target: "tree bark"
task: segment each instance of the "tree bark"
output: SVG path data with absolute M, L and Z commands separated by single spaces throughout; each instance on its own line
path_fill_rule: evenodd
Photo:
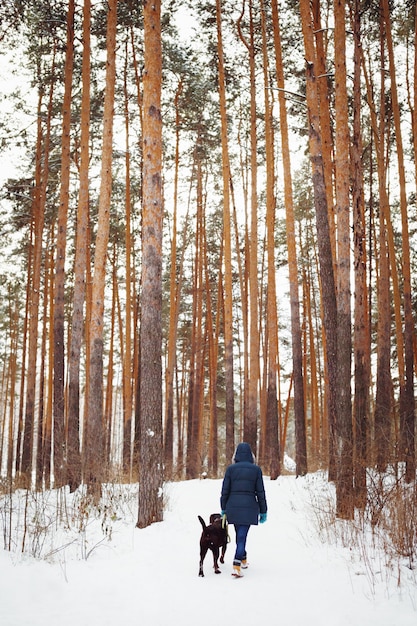
M 68 394 L 68 432 L 67 455 L 68 483 L 72 492 L 81 484 L 80 417 L 80 362 L 84 328 L 84 306 L 86 294 L 87 251 L 89 235 L 89 168 L 90 152 L 89 148 L 90 134 L 90 79 L 91 59 L 90 40 L 91 18 L 91 0 L 85 0 L 83 7 L 83 41 L 82 74 L 81 125 L 80 150 L 80 173 L 74 269 L 74 285 L 69 357 Z
M 28 361 L 26 385 L 26 400 L 23 443 L 21 465 L 21 476 L 23 484 L 28 489 L 31 485 L 31 474 L 33 466 L 35 398 L 37 365 L 38 337 L 38 320 L 39 316 L 43 231 L 44 233 L 46 193 L 48 178 L 53 94 L 54 90 L 54 80 L 50 80 L 50 84 L 45 133 L 43 135 L 41 108 L 43 97 L 43 87 L 39 86 L 38 113 L 37 146 L 36 156 L 35 187 L 33 194 L 32 210 L 33 228 L 32 278 L 29 295 L 30 299 L 28 333 L 29 331 L 28 348 Z M 55 52 L 54 50 L 51 71 L 53 77 L 55 73 Z
M 351 323 L 350 252 L 351 247 L 350 232 L 351 228 L 350 219 L 349 188 L 349 147 L 350 141 L 348 121 L 348 108 L 346 62 L 346 23 L 345 0 L 335 0 L 334 5 L 335 27 L 335 160 L 337 239 L 337 404 L 338 474 L 336 488 L 336 508 L 338 517 L 352 520 L 354 512 L 353 483 L 353 441 L 351 387 L 351 369 L 352 335 Z
M 86 470 L 85 478 L 89 492 L 94 499 L 99 499 L 101 495 L 101 485 L 104 477 L 103 398 L 103 346 L 104 300 L 107 252 L 110 223 L 110 205 L 112 186 L 112 155 L 115 77 L 116 79 L 116 38 L 117 16 L 117 0 L 109 0 L 107 20 L 107 44 L 106 83 L 104 101 L 101 173 L 97 232 L 95 245 L 94 268 L 92 288 L 90 330 L 90 363 L 87 420 L 86 427 L 87 435 L 86 460 L 85 458 Z
M 282 147 L 282 153 L 284 176 L 284 191 L 286 218 L 285 220 L 289 275 L 291 322 L 291 336 L 294 392 L 294 410 L 296 429 L 296 455 L 297 475 L 304 475 L 307 471 L 307 444 L 304 387 L 302 357 L 302 341 L 300 319 L 299 286 L 295 230 L 295 223 L 289 141 L 283 65 L 278 6 L 277 0 L 272 0 L 272 13 L 277 82 L 278 87 L 279 113 Z
M 406 479 L 408 483 L 414 480 L 416 467 L 415 450 L 415 408 L 414 385 L 414 363 L 413 344 L 414 326 L 411 291 L 410 246 L 408 219 L 408 203 L 407 198 L 401 123 L 400 118 L 400 108 L 398 99 L 395 62 L 391 28 L 391 23 L 388 0 L 381 0 L 385 29 L 389 61 L 389 73 L 391 81 L 391 92 L 395 131 L 396 151 L 397 155 L 400 199 L 402 234 L 402 264 L 404 332 L 404 345 L 405 379 L 400 387 L 400 449 L 406 464 Z
M 278 315 L 277 308 L 275 250 L 275 175 L 274 138 L 272 118 L 272 109 L 270 101 L 269 76 L 269 69 L 267 49 L 267 29 L 264 0 L 260 0 L 262 40 L 265 118 L 266 168 L 266 195 L 267 261 L 267 334 L 268 341 L 267 376 L 266 430 L 266 466 L 272 480 L 277 479 L 281 472 L 281 456 L 279 442 L 279 373 Z
M 67 34 L 64 79 L 65 83 L 62 112 L 61 165 L 61 181 L 57 227 L 54 298 L 54 373 L 53 384 L 54 396 L 53 409 L 54 457 L 54 485 L 59 488 L 66 483 L 66 469 L 67 459 L 65 427 L 65 272 L 67 225 L 69 203 L 71 128 L 71 104 L 74 54 L 74 26 L 75 0 L 69 0 L 67 16 Z
M 196 201 L 197 205 L 196 212 L 195 240 L 194 247 L 195 252 L 192 285 L 193 300 L 192 309 L 192 327 L 190 353 L 189 390 L 187 432 L 187 457 L 186 474 L 187 478 L 195 478 L 201 474 L 202 466 L 201 450 L 199 444 L 200 438 L 199 436 L 202 422 L 201 405 L 201 394 L 202 390 L 201 379 L 201 370 L 203 346 L 202 293 L 203 285 L 202 281 L 203 263 L 202 257 L 203 253 L 202 236 L 202 175 L 201 158 L 198 152 L 200 138 L 198 136 L 196 150 Z
M 237 24 L 240 38 L 247 49 L 249 58 L 250 88 L 250 214 L 249 265 L 249 318 L 250 322 L 249 335 L 249 371 L 247 397 L 247 404 L 244 411 L 244 440 L 250 444 L 255 455 L 256 454 L 257 442 L 258 408 L 258 394 L 260 377 L 259 348 L 260 343 L 259 334 L 258 261 L 258 214 L 257 163 L 258 158 L 257 149 L 257 116 L 256 93 L 256 66 L 255 62 L 256 50 L 254 35 L 255 30 L 252 0 L 249 0 L 249 41 L 246 40 L 241 28 L 241 20 L 244 14 L 244 6 Z
M 177 281 L 177 219 L 178 197 L 179 170 L 180 148 L 180 125 L 179 100 L 183 87 L 182 79 L 178 84 L 175 99 L 176 130 L 175 135 L 175 162 L 174 187 L 170 265 L 170 292 L 169 329 L 167 347 L 167 363 L 165 375 L 166 389 L 166 409 L 164 447 L 165 474 L 167 479 L 172 478 L 174 463 L 174 374 L 176 367 L 176 347 L 180 290 L 180 280 Z
M 352 188 L 353 215 L 355 298 L 354 303 L 354 399 L 353 416 L 355 437 L 354 444 L 354 471 L 355 503 L 359 508 L 363 509 L 366 503 L 366 472 L 368 456 L 369 418 L 370 351 L 370 328 L 367 279 L 367 263 L 363 169 L 362 158 L 363 152 L 361 122 L 361 92 L 360 85 L 361 69 L 360 48 L 361 44 L 360 27 L 360 0 L 355 0 L 352 19 L 353 24 L 354 40 L 353 138 L 351 151 L 352 171 L 353 175 Z
M 230 199 L 230 187 L 231 179 L 228 140 L 225 74 L 223 50 L 221 0 L 216 0 L 217 45 L 218 59 L 218 70 L 221 128 L 222 168 L 223 190 L 223 234 L 224 256 L 224 307 L 223 311 L 224 321 L 225 363 L 226 409 L 226 458 L 230 460 L 233 454 L 235 444 L 234 439 L 234 383 L 233 360 L 233 348 L 232 273 L 231 234 Z
M 332 124 L 330 108 L 330 91 L 328 87 L 326 58 L 328 53 L 328 42 L 326 39 L 328 30 L 322 26 L 321 11 L 322 0 L 312 0 L 312 15 L 314 30 L 314 37 L 316 49 L 316 58 L 317 62 L 316 75 L 321 77 L 317 81 L 317 86 L 319 107 L 320 125 L 323 166 L 328 212 L 330 240 L 334 265 L 334 270 L 336 275 L 336 235 L 335 214 L 334 197 L 335 179 L 334 165 L 335 161 L 334 156 L 334 143 L 332 137 Z
M 123 469 L 127 476 L 131 477 L 132 451 L 132 433 L 133 399 L 132 354 L 132 316 L 133 312 L 132 299 L 132 242 L 131 213 L 132 209 L 131 190 L 130 132 L 129 109 L 129 100 L 127 74 L 129 60 L 128 51 L 128 41 L 126 41 L 125 50 L 124 79 L 125 135 L 125 220 L 125 243 L 126 247 L 125 268 L 126 285 L 125 290 L 125 334 L 123 368 L 123 410 L 124 414 L 123 427 Z
M 143 118 L 143 187 L 142 240 L 142 282 L 140 338 L 140 408 L 140 473 L 139 506 L 137 526 L 141 528 L 162 520 L 163 514 L 162 488 L 163 484 L 162 405 L 162 366 L 161 361 L 162 339 L 162 232 L 163 210 L 162 179 L 162 128 L 161 105 L 162 63 L 161 30 L 161 0 L 143 1 L 144 30 Z
M 336 290 L 332 256 L 326 192 L 324 177 L 321 142 L 319 112 L 315 68 L 316 63 L 309 0 L 300 0 L 301 17 L 306 59 L 306 85 L 309 137 L 309 148 L 312 174 L 320 266 L 320 281 L 323 306 L 323 325 L 325 336 L 325 355 L 328 380 L 326 395 L 329 435 L 329 480 L 335 480 L 337 473 L 336 453 L 337 393 L 337 315 Z

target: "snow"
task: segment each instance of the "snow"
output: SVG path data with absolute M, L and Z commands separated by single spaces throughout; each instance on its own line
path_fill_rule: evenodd
M 370 547 L 361 555 L 343 541 L 325 541 L 320 537 L 317 511 L 314 504 L 330 487 L 319 473 L 300 478 L 281 476 L 276 482 L 264 477 L 269 509 L 266 523 L 250 529 L 247 545 L 249 566 L 241 580 L 231 577 L 235 529 L 229 528 L 231 538 L 221 576 L 214 574 L 210 552 L 204 562 L 205 578 L 198 577 L 200 524 L 197 518 L 198 513 L 208 521 L 209 515 L 218 511 L 221 480 L 203 479 L 167 484 L 165 491 L 166 510 L 164 521 L 142 529 L 135 528 L 136 496 L 132 495 L 124 517 L 113 521 L 111 540 L 100 540 L 100 524 L 88 526 L 84 535 L 83 549 L 75 542 L 55 552 L 49 561 L 0 550 L 0 625 L 5 626 L 107 626 L 124 625 L 167 626 L 172 623 L 184 626 L 211 626 L 217 622 L 230 625 L 236 623 L 251 624 L 280 623 L 293 626 L 414 626 L 417 622 L 417 587 L 415 573 L 404 565 L 390 571 L 382 565 L 371 570 L 369 560 L 377 558 Z M 75 548 L 89 557 L 83 559 L 75 555 Z

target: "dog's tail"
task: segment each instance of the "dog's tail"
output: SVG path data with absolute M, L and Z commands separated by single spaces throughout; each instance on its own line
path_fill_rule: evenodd
M 198 514 L 198 518 L 202 526 L 204 531 L 205 531 L 207 527 L 205 522 L 203 518 L 199 515 Z

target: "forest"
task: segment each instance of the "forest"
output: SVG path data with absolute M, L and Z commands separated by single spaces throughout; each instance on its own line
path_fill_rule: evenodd
M 336 515 L 348 520 L 369 504 L 369 482 L 386 477 L 416 501 L 415 399 L 416 313 L 417 55 L 416 3 L 412 0 L 142 0 L 7 0 L 0 5 L 0 54 L 8 71 L 0 88 L 0 153 L 2 165 L 0 195 L 0 493 L 86 488 L 86 497 L 98 505 L 105 484 L 139 482 L 138 528 L 162 519 L 164 481 L 221 476 L 239 441 L 249 441 L 265 474 L 273 480 L 285 472 L 284 457 L 294 458 L 297 476 L 322 469 L 336 486 Z

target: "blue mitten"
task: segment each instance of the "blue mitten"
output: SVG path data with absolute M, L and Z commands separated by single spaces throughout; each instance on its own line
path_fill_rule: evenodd
M 221 512 L 222 523 L 222 527 L 223 529 L 227 528 L 227 520 L 226 513 L 223 509 Z
M 261 513 L 259 516 L 259 521 L 261 524 L 265 522 L 266 522 L 267 518 L 267 513 Z

